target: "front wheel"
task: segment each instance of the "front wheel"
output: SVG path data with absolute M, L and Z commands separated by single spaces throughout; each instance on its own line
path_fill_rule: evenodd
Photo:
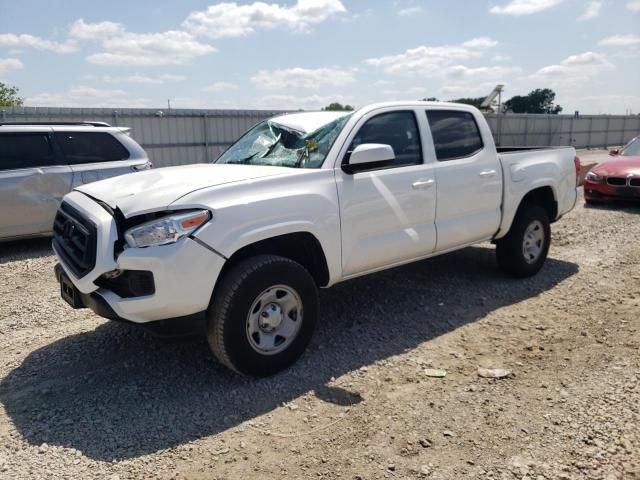
M 295 362 L 305 350 L 314 332 L 318 313 L 318 295 L 314 280 L 303 266 L 287 258 L 271 255 L 259 255 L 242 261 L 227 272 L 214 292 L 213 300 L 207 314 L 207 338 L 214 355 L 226 366 L 241 374 L 260 377 L 274 374 Z
M 506 236 L 496 242 L 496 255 L 499 266 L 507 273 L 516 277 L 528 277 L 537 273 L 542 267 L 547 257 L 551 239 L 549 218 L 545 210 L 537 204 L 524 204 L 519 208 L 510 230 Z

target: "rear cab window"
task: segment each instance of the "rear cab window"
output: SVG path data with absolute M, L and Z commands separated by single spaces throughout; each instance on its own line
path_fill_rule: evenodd
M 474 116 L 469 112 L 450 110 L 427 110 L 427 116 L 433 139 L 436 155 L 438 161 L 445 161 L 459 159 L 469 157 L 482 150 L 484 146 L 480 131 Z
M 66 161 L 70 164 L 78 164 L 95 163 L 116 161 L 129 159 L 130 155 L 128 150 L 111 134 L 104 132 L 93 132 L 59 131 L 54 133 L 56 140 L 60 147 L 64 155 Z
M 11 132 L 13 133 L 0 133 L 0 171 L 5 170 L 10 170 L 51 166 L 55 163 L 53 151 L 49 135 L 45 132 L 33 133 Z

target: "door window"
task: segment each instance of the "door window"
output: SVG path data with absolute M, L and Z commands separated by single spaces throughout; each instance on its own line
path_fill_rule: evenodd
M 393 149 L 395 154 L 395 160 L 384 168 L 418 164 L 422 164 L 422 154 L 420 137 L 415 116 L 412 111 L 396 111 L 378 115 L 368 120 L 360 129 L 354 138 L 348 151 L 353 151 L 358 145 L 373 143 L 390 145 Z
M 0 133 L 0 170 L 9 170 L 38 167 L 49 166 L 54 163 L 54 158 L 48 134 L 44 133 Z
M 68 163 L 71 164 L 78 164 L 93 163 L 125 160 L 129 158 L 129 153 L 127 149 L 110 134 L 99 132 L 56 132 L 55 137 L 63 152 Z
M 478 126 L 472 114 L 468 112 L 458 111 L 436 110 L 427 111 L 428 122 L 430 126 L 435 148 L 437 160 L 442 161 L 451 160 L 470 156 L 483 149 L 483 143 Z

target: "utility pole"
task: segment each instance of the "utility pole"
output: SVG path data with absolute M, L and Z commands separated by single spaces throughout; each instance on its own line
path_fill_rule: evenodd
M 168 110 L 172 109 L 171 108 L 170 99 L 167 99 Z

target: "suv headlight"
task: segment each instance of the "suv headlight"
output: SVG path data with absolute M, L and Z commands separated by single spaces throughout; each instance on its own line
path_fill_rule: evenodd
M 129 247 L 145 247 L 165 245 L 174 243 L 183 237 L 193 233 L 211 219 L 211 213 L 206 210 L 198 210 L 175 214 L 153 220 L 129 229 L 125 233 L 124 237 Z
M 603 182 L 604 178 L 604 176 L 599 175 L 591 171 L 589 171 L 586 175 L 586 179 L 590 181 L 595 183 L 599 183 Z

